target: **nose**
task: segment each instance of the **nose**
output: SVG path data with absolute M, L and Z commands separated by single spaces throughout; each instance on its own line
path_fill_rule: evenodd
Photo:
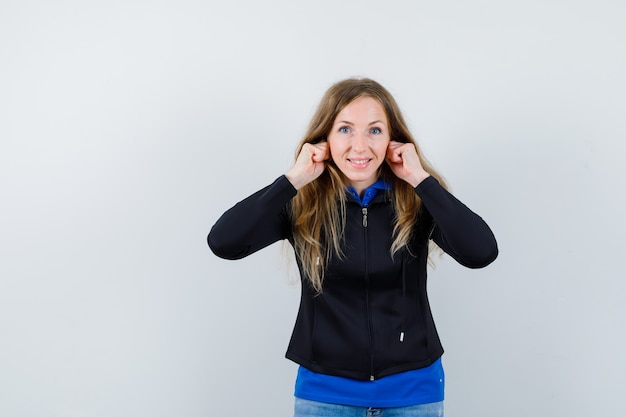
M 368 139 L 366 134 L 364 133 L 366 132 L 358 131 L 353 137 L 352 144 L 352 148 L 357 152 L 361 152 L 366 150 L 367 148 L 367 143 Z

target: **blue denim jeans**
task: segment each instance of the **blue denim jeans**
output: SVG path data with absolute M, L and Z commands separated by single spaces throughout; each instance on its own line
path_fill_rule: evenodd
M 295 398 L 294 417 L 443 417 L 443 402 L 439 402 L 405 407 L 381 408 L 350 406 L 324 403 Z

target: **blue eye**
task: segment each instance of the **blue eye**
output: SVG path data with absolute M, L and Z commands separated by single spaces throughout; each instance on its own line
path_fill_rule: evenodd
M 344 127 L 340 127 L 339 130 L 340 133 L 344 133 L 345 134 L 350 132 L 350 128 L 346 126 L 342 126 Z
M 381 134 L 382 132 L 381 128 L 375 127 L 371 129 L 371 133 L 377 135 Z

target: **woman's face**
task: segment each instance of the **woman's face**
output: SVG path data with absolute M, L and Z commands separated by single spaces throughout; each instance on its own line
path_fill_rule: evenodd
M 355 100 L 342 109 L 336 117 L 327 139 L 331 157 L 350 185 L 360 194 L 369 186 L 376 182 L 378 169 L 384 161 L 390 140 L 388 121 L 383 108 L 378 101 L 370 97 L 362 97 Z

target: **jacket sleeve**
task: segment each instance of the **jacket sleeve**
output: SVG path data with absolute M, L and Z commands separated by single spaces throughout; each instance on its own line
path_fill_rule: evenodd
M 209 246 L 215 255 L 225 259 L 241 259 L 279 240 L 291 237 L 291 227 L 286 208 L 288 202 L 296 195 L 297 191 L 284 175 L 271 184 L 241 201 L 224 213 L 216 222 L 209 233 L 207 240 Z
M 498 254 L 497 242 L 491 230 L 481 217 L 473 212 L 440 185 L 434 177 L 428 177 L 418 185 L 415 189 L 425 208 L 433 218 L 433 227 L 430 237 L 439 246 L 459 263 L 470 268 L 480 268 L 486 266 L 495 260 Z

